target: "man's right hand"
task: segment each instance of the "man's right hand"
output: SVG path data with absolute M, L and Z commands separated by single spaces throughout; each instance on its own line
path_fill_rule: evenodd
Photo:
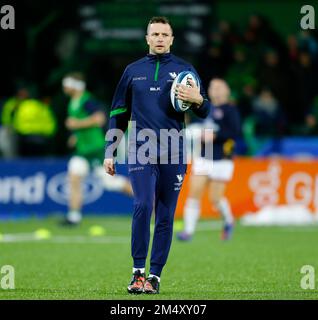
M 109 174 L 113 176 L 116 172 L 115 170 L 114 159 L 112 158 L 108 158 L 104 159 L 104 168 L 107 174 Z

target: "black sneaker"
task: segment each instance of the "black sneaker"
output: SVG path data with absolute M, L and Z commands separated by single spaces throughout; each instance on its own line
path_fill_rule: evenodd
M 144 285 L 144 293 L 149 294 L 159 294 L 159 290 L 160 284 L 157 278 L 155 277 L 148 277 L 145 282 Z
M 66 217 L 65 219 L 59 222 L 59 225 L 63 227 L 70 227 L 79 226 L 80 224 L 80 222 L 73 222 L 69 220 Z
M 127 289 L 129 294 L 140 294 L 143 292 L 145 279 L 145 274 L 140 272 L 140 270 L 138 270 L 134 272 L 132 279 Z

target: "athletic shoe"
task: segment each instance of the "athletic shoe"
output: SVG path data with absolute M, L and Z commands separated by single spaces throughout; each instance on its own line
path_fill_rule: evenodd
M 160 284 L 157 278 L 155 277 L 148 277 L 145 282 L 144 287 L 144 293 L 149 294 L 159 294 L 159 288 Z
M 138 270 L 133 273 L 132 279 L 127 289 L 129 294 L 140 294 L 143 292 L 145 279 L 145 274 L 140 272 L 140 270 Z
M 59 225 L 65 227 L 71 227 L 80 225 L 80 222 L 75 222 L 68 220 L 70 219 L 65 218 L 65 219 L 59 222 Z
M 82 215 L 80 211 L 72 210 L 70 211 L 69 211 L 65 217 L 63 223 L 62 221 L 62 225 L 67 226 L 74 226 L 79 225 L 82 219 Z
M 233 232 L 233 224 L 225 224 L 223 228 L 222 235 L 221 234 L 221 239 L 225 241 L 228 240 L 230 240 L 232 236 Z
M 192 239 L 192 235 L 188 234 L 188 233 L 184 231 L 177 234 L 177 239 L 181 241 L 190 241 Z

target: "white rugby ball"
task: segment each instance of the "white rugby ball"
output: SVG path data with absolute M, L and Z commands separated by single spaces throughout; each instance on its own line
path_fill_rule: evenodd
M 184 71 L 180 73 L 179 73 L 175 79 L 174 80 L 171 87 L 170 96 L 172 105 L 177 112 L 183 112 L 190 108 L 190 107 L 192 103 L 190 102 L 183 101 L 179 99 L 176 98 L 175 89 L 175 88 L 177 84 L 181 84 L 186 86 L 191 87 L 189 80 L 192 80 L 200 89 L 200 86 L 199 81 L 197 77 L 193 72 L 189 71 Z

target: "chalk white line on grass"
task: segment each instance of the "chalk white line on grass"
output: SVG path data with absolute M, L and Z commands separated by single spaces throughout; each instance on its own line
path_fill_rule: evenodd
M 55 243 L 88 243 L 86 244 L 92 243 L 97 244 L 95 243 L 108 244 L 116 244 L 129 243 L 130 239 L 129 237 L 111 236 L 102 236 L 98 237 L 84 236 L 76 236 L 58 235 L 52 236 L 48 238 L 40 238 L 32 233 L 18 233 L 16 234 L 3 234 L 0 240 L 0 244 L 3 243 L 29 242 Z
M 223 222 L 221 221 L 199 221 L 197 225 L 196 231 L 219 230 L 222 228 L 223 224 Z
M 126 237 L 118 236 L 97 236 L 95 237 L 87 235 L 53 235 L 47 238 L 42 238 L 34 234 L 34 233 L 22 233 L 2 234 L 0 237 L 0 243 L 36 242 L 41 243 L 71 243 L 100 244 L 117 244 L 130 243 L 130 234 Z M 317 232 L 317 226 L 309 225 L 311 226 L 266 226 L 258 227 L 264 230 L 271 227 L 278 232 L 305 232 L 303 233 L 312 232 Z M 200 232 L 203 231 L 218 231 L 222 229 L 223 223 L 221 220 L 215 221 L 203 221 L 198 222 L 196 231 Z M 248 228 L 258 228 L 253 226 L 249 226 Z M 246 226 L 241 226 L 244 228 Z

